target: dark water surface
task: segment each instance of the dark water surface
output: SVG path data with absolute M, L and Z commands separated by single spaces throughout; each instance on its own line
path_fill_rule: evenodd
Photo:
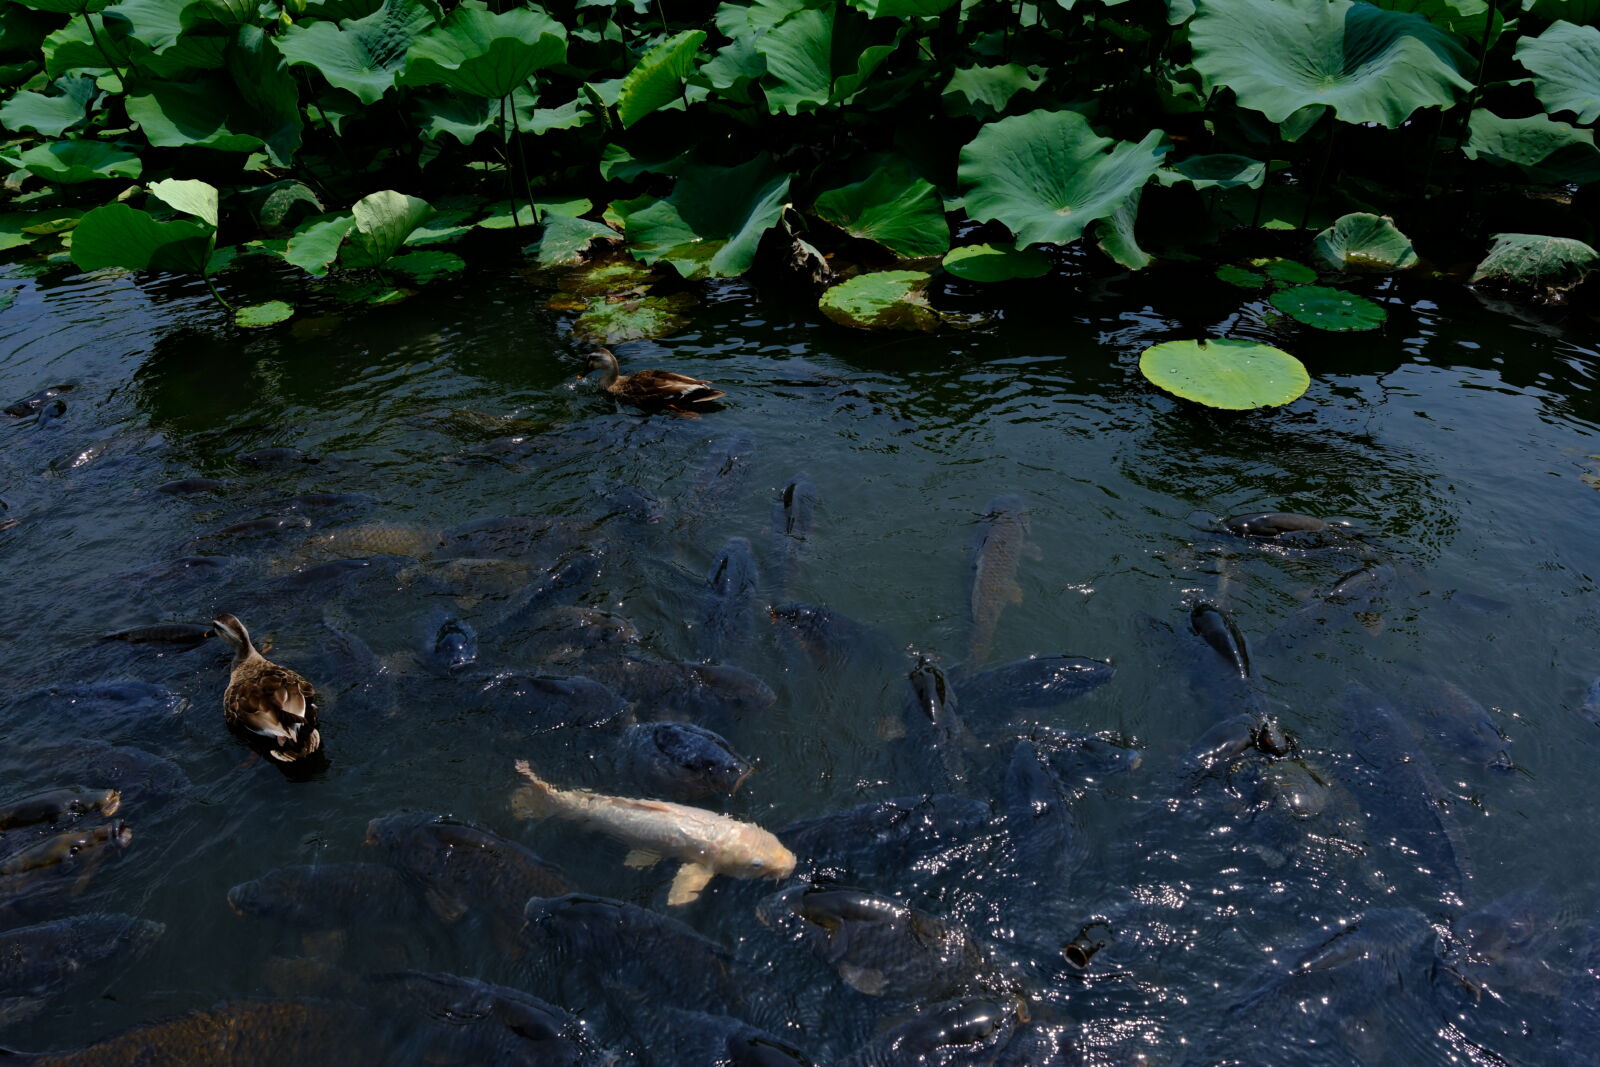
M 0 803 L 52 786 L 122 787 L 117 815 L 132 839 L 0 893 L 0 930 L 101 911 L 164 924 L 163 934 L 17 1006 L 0 989 L 0 1048 L 67 1050 L 197 1008 L 273 1034 L 248 1062 L 607 1062 L 485 1009 L 486 996 L 371 975 L 449 973 L 526 991 L 583 1016 L 595 1043 L 639 1064 L 779 1063 L 859 1064 L 1594 1063 L 1600 1008 L 1600 798 L 1592 786 L 1600 733 L 1583 695 L 1599 672 L 1600 346 L 1592 320 L 1546 321 L 1485 308 L 1456 287 L 1396 286 L 1383 332 L 1340 336 L 1261 324 L 1262 305 L 1181 271 L 1105 281 L 1059 278 L 948 298 L 1004 314 L 988 329 L 923 336 L 870 336 L 803 320 L 783 299 L 731 284 L 711 289 L 685 334 L 617 349 L 625 367 L 670 366 L 728 389 L 728 406 L 699 420 L 639 416 L 575 379 L 584 355 L 537 288 L 510 271 L 481 273 L 392 307 L 253 333 L 226 329 L 198 286 L 112 276 L 12 278 L 19 299 L 0 315 L 0 402 L 71 380 L 64 413 L 0 420 L 6 595 L 0 602 Z M 514 819 L 515 757 L 559 784 L 638 793 L 620 749 L 623 723 L 580 729 L 580 713 L 510 705 L 483 692 L 500 668 L 616 679 L 614 651 L 552 646 L 550 615 L 512 614 L 550 567 L 592 556 L 599 573 L 552 598 L 630 619 L 640 660 L 692 663 L 713 649 L 776 696 L 636 689 L 625 719 L 687 719 L 717 732 L 756 768 L 735 795 L 694 801 L 774 829 L 800 857 L 784 884 L 718 879 L 689 907 L 666 907 L 671 867 L 625 868 L 623 846 L 569 824 Z M 400 812 L 446 813 L 527 845 L 579 890 L 667 915 L 721 946 L 574 917 L 557 937 L 522 932 L 525 882 L 495 882 L 444 902 L 367 840 L 370 820 Z M 130 626 L 206 620 L 232 611 L 322 689 L 326 765 L 297 776 L 255 757 L 223 728 L 224 648 L 98 640 Z M 1137 374 L 1137 353 L 1154 342 L 1219 332 L 1285 344 L 1310 367 L 1312 389 L 1289 409 L 1240 417 L 1200 413 L 1151 390 Z M 1039 653 L 1110 660 L 1114 680 L 1054 707 L 1019 692 L 956 706 L 956 727 L 934 729 L 906 696 L 919 652 L 941 664 L 957 694 L 976 671 Z M 973 549 L 996 497 L 1027 509 L 1027 548 L 985 664 L 968 664 Z M 788 908 L 808 880 L 879 894 L 925 913 L 913 935 L 816 927 Z M 228 889 L 286 865 L 385 864 L 330 880 L 289 918 L 236 913 Z M 1360 536 L 1266 546 L 1220 532 L 1212 518 L 1270 509 L 1345 519 Z M 1246 747 L 1205 763 L 1188 756 L 1197 738 L 1239 714 L 1276 718 L 1298 747 L 1289 757 Z M 798 472 L 816 486 L 815 520 L 801 553 L 786 566 L 770 533 L 774 500 Z M 1197 600 L 1223 607 L 1247 640 L 1254 679 L 1234 679 L 1188 626 Z M 748 538 L 761 573 L 754 598 L 711 611 L 706 574 L 732 537 Z M 768 617 L 774 599 L 824 605 L 861 626 L 806 646 Z M 430 650 L 450 616 L 477 630 L 477 661 L 451 673 Z M 127 678 L 170 688 L 186 707 L 120 687 L 111 697 L 73 688 Z M 966 930 L 966 955 L 930 962 L 939 922 Z M 169 759 L 139 770 L 78 737 Z M 0 862 L 45 831 L 0 832 Z M 1078 968 L 1061 951 L 1078 934 L 1100 949 Z M 497 532 L 462 525 L 500 515 L 541 517 Z M 188 477 L 224 483 L 189 495 L 155 488 Z M 832 815 L 894 797 L 889 816 Z M 273 514 L 290 526 L 218 533 Z M 350 500 L 283 503 L 305 493 L 360 494 Z M 293 1011 L 243 998 L 296 998 Z

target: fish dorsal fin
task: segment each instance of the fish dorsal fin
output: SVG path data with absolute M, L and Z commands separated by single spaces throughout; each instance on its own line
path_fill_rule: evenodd
M 658 854 L 644 849 L 630 849 L 626 855 L 623 862 L 627 867 L 642 868 L 650 867 L 661 861 L 662 857 Z
M 709 867 L 696 863 L 685 863 L 679 869 L 671 885 L 667 902 L 669 906 L 682 906 L 697 899 L 701 891 L 715 875 L 715 871 Z

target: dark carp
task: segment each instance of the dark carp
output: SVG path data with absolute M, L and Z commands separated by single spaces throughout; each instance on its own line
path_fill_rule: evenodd
M 702 613 L 699 652 L 706 661 L 719 663 L 737 661 L 747 652 L 755 633 L 755 598 L 760 585 L 757 565 L 750 542 L 741 536 L 730 539 L 715 559 L 707 576 L 708 588 Z
M 983 998 L 971 998 L 930 1006 L 911 1018 L 890 1028 L 842 1062 L 841 1067 L 975 1067 L 991 1064 L 1009 1041 L 1018 1024 L 1020 1007 L 1016 1001 Z
M 279 867 L 253 880 L 237 884 L 228 890 L 227 902 L 240 915 L 264 919 L 303 930 L 337 929 L 360 925 L 406 922 L 420 913 L 420 901 L 411 884 L 393 868 L 380 864 L 345 862 Z
M 1017 575 L 1022 557 L 1039 558 L 1038 549 L 1028 541 L 1030 526 L 1029 513 L 1018 496 L 1004 495 L 989 501 L 974 555 L 973 576 L 969 600 L 971 631 L 967 664 L 981 666 L 991 651 L 1000 617 L 1007 605 L 1022 602 L 1023 594 Z
M 204 642 L 214 636 L 214 628 L 208 624 L 178 623 L 166 623 L 130 628 L 102 635 L 101 640 L 126 642 L 136 644 L 168 644 L 191 648 Z
M 455 617 L 447 617 L 440 620 L 429 637 L 426 651 L 430 661 L 440 670 L 450 674 L 458 672 L 476 661 L 478 653 L 478 643 L 476 631 L 467 623 Z
M 23 1019 L 41 1009 L 48 998 L 85 981 L 114 964 L 125 963 L 149 948 L 165 932 L 163 924 L 115 914 L 88 914 L 0 932 L 0 1026 Z
M 796 473 L 782 489 L 772 507 L 770 559 L 770 593 L 775 600 L 781 598 L 792 582 L 800 564 L 808 552 L 814 527 L 817 495 L 816 487 L 805 473 Z
M 97 812 L 107 816 L 114 815 L 121 806 L 121 795 L 116 789 L 89 789 L 79 786 L 71 786 L 42 792 L 0 804 L 0 831 L 45 823 L 54 823 L 86 814 Z
M 46 404 L 76 387 L 75 381 L 43 388 L 3 408 L 4 413 L 12 417 L 21 418 L 38 413 Z
M 1115 678 L 1116 670 L 1108 662 L 1063 654 L 1033 656 L 973 674 L 967 674 L 963 667 L 952 674 L 964 708 L 973 722 L 1004 720 L 1017 711 L 1054 710 Z
M 1251 671 L 1244 637 L 1231 617 L 1213 605 L 1205 602 L 1196 602 L 1190 610 L 1190 629 L 1198 636 L 1217 654 L 1232 672 L 1242 679 L 1250 677 Z
M 614 748 L 620 776 L 643 795 L 681 801 L 735 793 L 755 768 L 751 763 L 732 749 L 731 745 L 718 734 L 690 723 L 666 721 L 631 725 L 624 729 Z
M 628 702 L 606 685 L 585 677 L 517 670 L 501 670 L 480 678 L 474 700 L 477 705 L 495 714 L 513 728 L 539 733 L 576 727 L 596 728 L 623 720 L 628 716 Z

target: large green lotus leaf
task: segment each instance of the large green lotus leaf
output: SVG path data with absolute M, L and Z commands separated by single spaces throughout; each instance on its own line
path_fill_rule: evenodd
M 1213 154 L 1189 157 L 1157 172 L 1156 176 L 1161 185 L 1169 187 L 1180 182 L 1186 182 L 1198 190 L 1215 188 L 1224 189 L 1241 187 L 1259 189 L 1266 178 L 1267 168 L 1264 162 L 1237 154 Z
M 474 209 L 438 210 L 416 228 L 407 239 L 407 246 L 417 247 L 454 242 L 474 228 L 469 219 L 478 212 Z
M 624 79 L 618 96 L 617 109 L 618 118 L 624 128 L 630 127 L 648 114 L 667 104 L 680 99 L 684 83 L 694 68 L 694 59 L 707 34 L 702 30 L 686 30 L 663 40 L 643 55 Z
M 193 6 L 194 0 L 120 0 L 103 12 L 103 20 L 110 31 L 124 41 L 131 39 L 137 41 L 152 52 L 161 53 L 175 44 L 194 20 L 184 18 L 188 10 Z
M 127 45 L 130 68 L 134 74 L 147 74 L 157 78 L 181 80 L 192 77 L 196 71 L 222 69 L 226 64 L 229 39 L 219 36 L 189 34 L 179 39 L 177 43 L 160 52 L 154 52 L 130 40 Z
M 1269 299 L 1275 307 L 1296 320 L 1319 329 L 1338 332 L 1374 329 L 1386 320 L 1388 314 L 1379 304 L 1358 295 L 1323 286 L 1303 285 L 1280 290 Z
M 750 85 L 767 73 L 766 60 L 756 48 L 754 36 L 748 35 L 736 38 L 718 50 L 716 54 L 699 68 L 699 74 L 717 95 L 736 102 L 746 104 L 751 102 Z
M 128 96 L 124 103 L 129 118 L 138 124 L 151 145 L 157 147 L 200 147 L 229 152 L 253 152 L 263 147 L 263 139 L 247 131 L 253 120 L 248 108 L 231 88 L 215 81 L 206 80 L 189 83 L 152 81 L 146 83 L 147 92 Z
M 848 101 L 894 50 L 897 44 L 872 43 L 864 18 L 852 9 L 831 7 L 823 9 L 805 8 L 786 17 L 757 40 L 756 49 L 765 59 L 768 73 L 763 85 L 769 112 L 794 114 Z
M 1337 270 L 1387 272 L 1411 268 L 1417 264 L 1418 258 L 1410 240 L 1396 228 L 1391 218 L 1365 213 L 1352 213 L 1341 217 L 1330 227 L 1320 232 L 1313 241 L 1313 250 L 1324 265 Z
M 85 12 L 98 12 L 105 8 L 112 0 L 17 0 L 17 2 L 35 10 L 60 14 L 81 14 Z
M 1140 143 L 1120 142 L 1096 135 L 1083 115 L 1070 111 L 1049 112 L 1041 110 L 987 124 L 960 153 L 959 179 L 966 190 L 965 207 L 975 221 L 996 220 L 1007 226 L 1022 244 L 1066 244 L 1081 237 L 1090 222 L 1110 216 L 1156 172 L 1167 149 L 1159 144 L 1164 134 L 1153 130 Z
M 938 15 L 953 5 L 958 0 L 847 0 L 850 4 L 873 18 L 884 17 L 906 18 Z
M 1135 224 L 1142 190 L 1136 190 L 1132 195 L 1124 199 L 1112 214 L 1095 222 L 1094 229 L 1097 244 L 1106 255 L 1121 266 L 1135 270 L 1143 269 L 1153 263 L 1153 258 L 1139 246 L 1135 233 Z
M 142 163 L 136 155 L 115 146 L 96 141 L 72 140 L 40 144 L 20 154 L 17 161 L 29 172 L 48 181 L 60 184 L 76 184 L 102 178 L 137 179 L 142 171 Z
M 255 26 L 241 26 L 236 30 L 227 52 L 227 66 L 235 87 L 244 101 L 254 113 L 252 128 L 260 132 L 270 161 L 277 166 L 287 167 L 300 146 L 303 123 L 299 102 L 298 86 L 271 37 Z
M 696 165 L 686 166 L 669 197 L 622 213 L 628 240 L 636 256 L 647 263 L 668 262 L 688 279 L 737 276 L 749 269 L 762 234 L 779 220 L 788 193 L 791 176 L 778 170 L 766 156 L 760 156 L 744 164 L 730 168 Z
M 958 117 L 974 117 L 982 121 L 989 121 L 1004 113 L 1008 104 L 1016 94 L 1037 89 L 1044 84 L 1043 68 L 1030 68 L 1014 63 L 995 66 L 980 66 L 955 70 L 942 92 L 942 103 L 946 113 Z
M 592 299 L 585 311 L 572 323 L 573 335 L 581 340 L 608 345 L 620 344 L 628 341 L 657 338 L 676 332 L 688 324 L 689 320 L 679 312 L 694 301 L 689 295 L 680 293 L 669 296 L 647 296 L 621 300 Z
M 424 200 L 391 190 L 386 190 L 365 196 L 352 207 L 354 227 L 348 232 L 346 244 L 340 256 L 342 262 L 351 267 L 374 267 L 382 265 L 402 246 L 410 235 L 432 212 L 431 206 Z
M 714 16 L 717 27 L 725 36 L 733 40 L 757 38 L 775 26 L 785 18 L 808 5 L 808 0 L 754 0 L 749 3 L 740 4 L 724 2 L 718 8 Z
M 1515 53 L 1516 59 L 1533 74 L 1535 92 L 1548 113 L 1569 111 L 1576 114 L 1578 123 L 1589 124 L 1600 118 L 1600 28 L 1557 21 L 1539 36 L 1520 38 Z
M 566 29 L 542 10 L 517 6 L 496 15 L 475 0 L 465 0 L 443 24 L 418 39 L 412 46 L 402 79 L 405 84 L 443 84 L 470 94 L 495 99 L 509 94 L 539 70 L 566 60 Z
M 884 271 L 860 275 L 830 288 L 821 295 L 819 306 L 824 315 L 834 322 L 855 328 L 930 331 L 937 328 L 941 321 L 940 316 L 926 303 L 925 292 L 931 276 L 926 273 L 915 271 Z
M 1305 106 L 1328 105 L 1342 121 L 1397 127 L 1419 108 L 1452 105 L 1457 91 L 1472 88 L 1460 71 L 1469 58 L 1454 38 L 1419 15 L 1390 11 L 1352 0 L 1200 0 L 1197 15 L 1189 26 L 1194 59 L 1207 87 L 1229 87 L 1241 105 L 1280 123 Z
M 85 214 L 74 231 L 71 252 L 72 261 L 82 270 L 118 267 L 132 270 L 161 269 L 204 273 L 214 241 L 215 227 L 203 221 L 185 220 L 159 222 L 147 213 L 119 202 L 92 209 Z
M 149 192 L 170 207 L 181 212 L 195 216 L 216 230 L 219 220 L 218 190 L 205 181 L 191 180 L 165 179 L 149 184 Z
M 426 283 L 462 271 L 465 267 L 465 262 L 461 257 L 449 252 L 433 250 L 406 253 L 389 259 L 385 269 L 397 271 L 408 275 L 419 283 Z
M 498 118 L 498 104 L 483 97 L 451 95 L 438 98 L 425 98 L 416 100 L 416 112 L 419 119 L 418 127 L 422 138 L 432 141 L 447 133 L 463 145 L 469 145 Z
M 97 44 L 84 16 L 71 18 L 67 24 L 46 37 L 42 49 L 47 73 L 53 78 L 77 70 L 110 71 L 110 64 L 106 54 Z
M 1600 180 L 1600 151 L 1591 132 L 1540 114 L 1518 119 L 1503 119 L 1485 109 L 1476 109 L 1469 118 L 1469 137 L 1462 150 L 1470 159 L 1481 159 L 1526 168 L 1535 181 L 1584 183 Z
M 0 6 L 0 55 L 37 52 L 42 42 L 59 24 L 59 19 L 18 5 Z
M 941 256 L 950 246 L 950 232 L 940 199 L 932 184 L 911 174 L 908 168 L 902 164 L 880 166 L 865 180 L 818 194 L 814 205 L 817 215 L 855 237 L 874 241 L 900 257 Z
M 319 277 L 327 274 L 338 254 L 341 245 L 354 226 L 354 217 L 348 213 L 323 216 L 303 223 L 289 239 L 284 254 L 285 261 Z
M 1377 6 L 1387 10 L 1421 15 L 1435 25 L 1447 30 L 1463 40 L 1476 46 L 1484 42 L 1485 20 L 1492 18 L 1487 43 L 1492 48 L 1503 26 L 1503 20 L 1486 0 L 1368 0 Z
M 1144 349 L 1138 367 L 1147 380 L 1170 394 L 1218 409 L 1243 410 L 1287 404 L 1302 396 L 1311 382 L 1304 364 L 1285 351 L 1257 342 L 1227 339 L 1168 341 Z
M 48 137 L 58 137 L 66 130 L 80 123 L 87 117 L 88 105 L 97 92 L 94 78 L 80 75 L 68 75 L 53 81 L 54 95 L 32 92 L 17 92 L 0 107 L 0 126 L 12 131 L 32 130 Z
M 1017 279 L 1039 278 L 1051 270 L 1051 262 L 1048 256 L 1036 249 L 1018 249 L 990 244 L 974 244 L 951 249 L 943 258 L 942 265 L 947 272 L 964 280 L 989 283 Z
M 1565 21 L 1578 25 L 1591 25 L 1600 23 L 1600 0 L 1522 0 L 1522 9 L 1533 13 L 1540 19 L 1550 22 Z
M 535 108 L 527 119 L 521 120 L 521 131 L 537 136 L 551 131 L 575 128 L 590 124 L 595 114 L 577 99 L 554 108 Z
M 620 240 L 620 234 L 601 223 L 581 218 L 557 215 L 547 217 L 542 235 L 530 248 L 537 264 L 542 267 L 573 265 L 582 261 L 592 243 L 597 240 L 612 242 Z
M 1495 235 L 1490 250 L 1474 271 L 1472 282 L 1489 281 L 1506 285 L 1557 291 L 1574 286 L 1600 264 L 1600 253 L 1586 243 L 1574 239 L 1528 234 L 1502 233 Z
M 355 94 L 363 104 L 372 104 L 392 87 L 414 41 L 432 22 L 432 17 L 418 0 L 388 0 L 368 16 L 339 23 L 319 22 L 289 27 L 278 40 L 278 47 L 290 65 L 313 66 L 333 86 Z

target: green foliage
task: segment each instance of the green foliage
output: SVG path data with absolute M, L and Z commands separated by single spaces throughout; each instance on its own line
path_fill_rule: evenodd
M 603 224 L 576 217 L 554 215 L 547 218 L 543 234 L 530 250 L 539 266 L 550 267 L 575 264 L 581 261 L 593 243 L 598 240 L 613 242 L 620 238 L 619 234 Z
M 66 130 L 83 122 L 87 116 L 89 104 L 98 92 L 93 78 L 80 75 L 66 75 L 50 84 L 56 93 L 17 92 L 0 107 L 0 124 L 12 131 L 33 131 L 49 137 L 58 137 Z
M 1047 273 L 1052 266 L 1048 256 L 1036 249 L 1017 249 L 987 244 L 975 244 L 953 249 L 943 258 L 942 265 L 947 272 L 964 280 L 980 282 L 996 282 L 1017 279 L 1037 278 Z
M 1522 38 L 1516 49 L 1515 58 L 1533 74 L 1535 92 L 1548 113 L 1572 112 L 1580 124 L 1590 124 L 1600 118 L 1600 28 L 1557 21 L 1537 38 Z
M 1374 329 L 1386 320 L 1387 314 L 1381 306 L 1361 296 L 1328 287 L 1309 285 L 1298 285 L 1274 293 L 1270 299 L 1275 307 L 1296 320 L 1319 329 L 1338 332 Z
M 1151 383 L 1176 396 L 1214 408 L 1238 410 L 1284 405 L 1302 396 L 1311 383 L 1305 365 L 1285 351 L 1257 342 L 1227 339 L 1168 341 L 1144 349 L 1139 362 L 1140 373 Z
M 1586 183 L 1600 180 L 1600 153 L 1592 131 L 1579 129 L 1541 114 L 1519 119 L 1503 119 L 1484 108 L 1472 112 L 1469 122 L 1470 137 L 1462 149 L 1467 157 L 1520 167 L 1535 181 Z
M 680 98 L 684 83 L 692 71 L 694 59 L 707 34 L 701 30 L 688 30 L 668 38 L 646 53 L 625 78 L 619 92 L 617 107 L 619 119 L 624 128 L 630 127 L 652 112 Z
M 861 275 L 829 288 L 822 295 L 819 306 L 825 316 L 839 324 L 861 329 L 931 331 L 939 326 L 942 318 L 927 304 L 925 293 L 931 275 L 916 271 L 884 271 Z
M 686 278 L 728 277 L 746 272 L 753 262 L 760 236 L 777 222 L 790 186 L 790 175 L 780 172 L 765 156 L 734 167 L 686 166 L 669 197 L 646 204 L 617 202 L 611 206 L 621 217 L 633 252 L 646 263 L 668 262 Z
M 442 84 L 472 95 L 493 99 L 507 96 L 537 71 L 566 59 L 566 29 L 541 10 L 514 7 L 498 14 L 491 13 L 480 0 L 464 0 L 443 24 L 417 39 L 411 47 L 402 81 L 410 85 Z
M 1418 260 L 1410 241 L 1394 226 L 1392 218 L 1364 213 L 1352 213 L 1337 220 L 1333 226 L 1320 232 L 1313 241 L 1313 250 L 1324 265 L 1336 270 L 1386 272 L 1414 267 Z
M 294 315 L 294 306 L 278 299 L 260 304 L 238 308 L 234 313 L 234 322 L 241 327 L 264 327 L 277 324 L 287 320 Z
M 1474 272 L 1471 280 L 1553 293 L 1574 287 L 1592 270 L 1600 265 L 1600 253 L 1586 243 L 1574 239 L 1528 234 L 1503 233 L 1494 235 L 1494 243 Z
M 165 180 L 151 184 L 150 193 L 169 207 L 195 218 L 161 222 L 150 214 L 121 203 L 108 204 L 84 214 L 74 231 L 70 257 L 81 270 L 117 267 L 133 270 L 150 269 L 205 273 L 213 249 L 218 220 L 218 198 L 216 188 L 200 181 Z
M 364 104 L 373 104 L 392 88 L 416 36 L 432 22 L 432 17 L 418 0 L 387 0 L 368 16 L 339 22 L 323 21 L 289 27 L 280 39 L 279 47 L 289 64 L 313 67 L 329 85 L 352 93 Z
M 913 175 L 902 165 L 892 163 L 875 169 L 865 180 L 818 194 L 814 202 L 817 215 L 855 237 L 874 241 L 897 255 L 910 258 L 942 255 L 950 246 L 950 232 L 937 192 L 930 183 Z
M 37 176 L 58 184 L 78 184 L 98 179 L 115 178 L 135 179 L 142 174 L 142 163 L 138 156 L 113 145 L 95 141 L 69 140 L 43 143 L 24 151 L 18 158 L 21 167 Z
M 433 212 L 424 200 L 391 190 L 386 190 L 363 197 L 352 207 L 353 227 L 347 232 L 345 245 L 340 254 L 340 261 L 351 268 L 383 266 L 400 248 L 413 231 Z

